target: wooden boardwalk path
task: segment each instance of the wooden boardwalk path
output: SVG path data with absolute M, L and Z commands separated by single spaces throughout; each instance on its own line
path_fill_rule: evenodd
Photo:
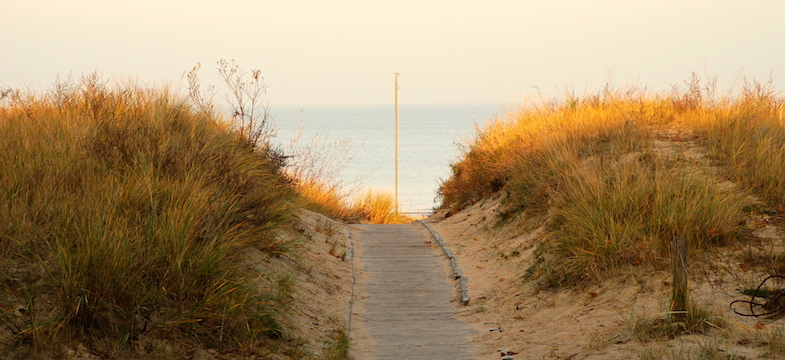
M 473 359 L 468 340 L 474 331 L 455 317 L 457 309 L 454 304 L 452 278 L 447 274 L 428 241 L 433 239 L 425 237 L 411 225 L 361 225 L 358 239 L 363 249 L 360 258 L 367 276 L 364 286 L 366 294 L 364 323 L 369 335 L 375 343 L 375 359 L 383 360 L 448 359 Z

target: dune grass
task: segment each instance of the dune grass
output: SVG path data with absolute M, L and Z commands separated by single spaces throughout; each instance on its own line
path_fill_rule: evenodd
M 349 206 L 348 213 L 350 218 L 359 219 L 364 222 L 375 224 L 396 224 L 409 223 L 414 220 L 397 212 L 395 204 L 394 195 L 388 192 L 370 189 L 355 196 Z
M 712 111 L 694 111 L 694 126 L 704 134 L 703 142 L 724 165 L 729 178 L 751 189 L 773 208 L 781 208 L 785 203 L 785 131 L 785 99 L 778 97 L 776 92 L 767 84 L 751 83 L 745 85 L 737 101 L 722 100 Z
M 608 271 L 626 266 L 657 265 L 657 260 L 670 255 L 672 240 L 677 237 L 686 238 L 692 249 L 698 250 L 724 243 L 738 235 L 738 224 L 745 198 L 735 192 L 723 191 L 698 171 L 686 165 L 649 154 L 643 154 L 626 162 L 614 164 L 577 165 L 565 173 L 559 193 L 551 201 L 551 229 L 549 233 L 557 243 L 544 243 L 540 250 L 543 257 L 537 268 L 544 276 L 537 280 L 546 285 L 574 284 L 601 278 Z
M 560 105 L 552 104 L 539 104 L 510 110 L 506 113 L 491 120 L 483 127 L 477 129 L 477 134 L 473 141 L 467 145 L 461 160 L 452 165 L 452 176 L 440 186 L 439 193 L 444 208 L 461 208 L 503 188 L 512 191 L 521 208 L 537 202 L 536 195 L 541 192 L 535 186 L 552 176 L 560 164 L 575 162 L 577 157 L 585 158 L 603 150 L 612 142 L 621 145 L 620 150 L 631 151 L 644 147 L 649 136 L 640 128 L 665 123 L 669 114 L 662 111 L 660 101 L 642 101 L 645 94 L 634 92 L 624 94 L 610 91 L 582 101 L 570 98 Z M 515 181 L 521 181 L 517 186 L 506 186 Z
M 319 180 L 313 180 L 309 181 L 296 181 L 297 192 L 300 196 L 300 205 L 309 210 L 323 214 L 334 219 L 345 219 L 348 212 L 347 200 L 345 195 L 336 187 Z
M 151 90 L 133 86 L 109 88 L 93 75 L 80 82 L 59 82 L 51 92 L 41 96 L 7 92 L 0 103 L 0 270 L 0 306 L 6 314 L 19 305 L 18 313 L 0 318 L 6 328 L 40 348 L 57 339 L 110 339 L 111 349 L 123 348 L 141 337 L 175 338 L 183 335 L 211 346 L 229 343 L 238 349 L 248 348 L 262 340 L 282 336 L 276 318 L 283 302 L 279 291 L 254 285 L 253 276 L 271 277 L 275 274 L 250 274 L 241 261 L 244 249 L 255 247 L 263 250 L 276 248 L 276 230 L 291 219 L 293 192 L 262 148 L 233 132 L 225 122 L 193 110 L 187 102 L 162 90 Z
M 370 189 L 352 194 L 345 194 L 336 187 L 322 181 L 312 181 L 307 183 L 295 181 L 295 186 L 300 200 L 299 204 L 305 208 L 323 214 L 332 218 L 354 223 L 385 224 L 395 224 L 408 223 L 415 220 L 398 212 L 395 206 L 394 196 L 388 192 Z
M 661 264 L 669 254 L 673 237 L 685 237 L 694 251 L 736 240 L 749 193 L 762 196 L 770 207 L 782 209 L 784 189 L 781 174 L 785 173 L 783 102 L 768 87 L 755 83 L 746 85 L 740 94 L 719 99 L 708 82 L 706 86 L 694 75 L 683 92 L 678 86 L 669 94 L 656 94 L 637 90 L 617 91 L 607 89 L 596 95 L 522 107 L 497 117 L 478 130 L 473 142 L 467 145 L 461 160 L 452 165 L 452 176 L 441 185 L 442 209 L 456 211 L 498 191 L 507 193 L 507 209 L 501 213 L 501 221 L 512 221 L 519 216 L 547 218 L 547 231 L 539 247 L 537 263 L 529 271 L 530 276 L 549 287 L 599 280 L 603 274 L 628 266 Z M 683 155 L 687 140 L 706 147 L 710 165 L 719 166 L 719 171 L 706 170 L 708 164 Z M 690 132 L 694 139 L 658 139 L 667 130 L 676 128 Z M 726 188 L 717 184 L 727 178 L 741 186 Z M 671 143 L 672 149 L 662 149 L 662 142 Z

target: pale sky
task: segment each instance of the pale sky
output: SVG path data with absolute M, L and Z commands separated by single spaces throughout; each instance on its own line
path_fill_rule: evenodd
M 183 73 L 202 62 L 201 73 L 206 82 L 215 83 L 214 63 L 220 59 L 235 59 L 242 68 L 261 70 L 269 88 L 266 100 L 273 106 L 307 105 L 376 105 L 392 103 L 394 72 L 400 72 L 401 104 L 509 103 L 533 91 L 533 85 L 555 95 L 558 88 L 571 87 L 577 95 L 603 87 L 610 71 L 618 84 L 637 83 L 656 89 L 670 89 L 670 84 L 681 83 L 693 72 L 718 77 L 721 90 L 726 90 L 742 76 L 764 80 L 774 75 L 776 89 L 785 90 L 785 0 L 724 1 L 720 0 L 450 0 L 326 0 L 314 1 L 292 0 L 74 0 L 70 1 L 0 0 L 0 87 L 48 89 L 58 73 L 79 75 L 98 71 L 105 79 L 180 86 Z

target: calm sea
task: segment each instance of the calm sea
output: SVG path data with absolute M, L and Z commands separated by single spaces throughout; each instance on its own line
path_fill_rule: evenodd
M 450 164 L 456 161 L 461 153 L 457 144 L 473 138 L 475 131 L 475 123 L 481 124 L 502 110 L 497 104 L 476 105 L 400 106 L 399 111 L 399 175 L 399 201 L 403 212 L 427 212 L 438 206 L 436 191 L 440 183 L 450 176 Z M 293 136 L 294 130 L 302 121 L 305 141 L 319 134 L 329 141 L 348 139 L 354 158 L 339 176 L 346 182 L 361 178 L 363 188 L 369 188 L 393 191 L 395 182 L 394 153 L 394 106 L 354 106 L 349 107 L 273 107 L 271 112 L 278 131 L 276 142 L 287 145 Z

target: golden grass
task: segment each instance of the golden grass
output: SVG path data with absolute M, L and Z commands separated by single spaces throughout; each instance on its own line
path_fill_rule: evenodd
M 677 88 L 670 94 L 647 93 L 633 89 L 625 92 L 608 90 L 581 100 L 570 97 L 563 101 L 518 108 L 497 117 L 478 130 L 473 142 L 468 144 L 460 161 L 452 165 L 452 176 L 438 189 L 443 201 L 442 208 L 456 211 L 495 192 L 502 191 L 508 194 L 508 209 L 500 215 L 505 222 L 518 215 L 548 217 L 548 230 L 538 252 L 538 262 L 528 273 L 546 285 L 555 286 L 599 279 L 603 273 L 626 266 L 653 265 L 670 256 L 670 242 L 677 236 L 687 238 L 692 249 L 700 250 L 736 239 L 748 192 L 760 195 L 775 209 L 782 209 L 785 192 L 785 124 L 783 120 L 783 101 L 768 88 L 757 83 L 746 85 L 739 96 L 717 99 L 710 86 L 703 87 L 694 76 L 683 93 Z M 694 132 L 697 142 L 705 146 L 721 170 L 717 175 L 691 159 L 657 150 L 654 141 L 664 130 L 675 127 Z M 725 178 L 733 180 L 741 187 L 723 189 L 716 184 Z
M 325 183 L 324 181 L 316 180 L 304 181 L 296 178 L 293 180 L 300 198 L 300 205 L 307 209 L 317 212 L 334 219 L 345 219 L 349 211 L 347 203 L 346 195 L 342 194 L 338 188 Z
M 640 127 L 664 123 L 669 115 L 662 111 L 663 102 L 655 100 L 643 101 L 644 94 L 634 93 L 607 93 L 580 101 L 570 98 L 563 105 L 541 104 L 510 110 L 506 113 L 491 120 L 482 128 L 478 128 L 476 137 L 467 147 L 461 161 L 452 165 L 452 177 L 442 184 L 438 192 L 443 200 L 443 207 L 462 207 L 502 188 L 516 171 L 526 171 L 520 167 L 530 161 L 536 167 L 538 161 L 573 162 L 575 156 L 587 157 L 602 149 L 602 145 L 613 141 L 624 145 L 621 150 L 633 150 L 642 146 L 646 135 L 640 133 Z
M 410 223 L 413 219 L 399 213 L 395 207 L 394 196 L 388 192 L 370 189 L 358 193 L 353 196 L 343 194 L 334 186 L 318 181 L 312 181 L 307 183 L 295 181 L 295 187 L 302 200 L 300 204 L 307 209 L 324 214 L 329 217 L 355 223 L 386 224 Z
M 395 206 L 395 202 L 393 194 L 387 192 L 375 190 L 369 190 L 356 196 L 351 203 L 349 212 L 353 218 L 358 218 L 362 221 L 374 224 L 394 224 L 409 223 L 414 220 L 399 213 Z
M 193 111 L 188 103 L 161 91 L 135 87 L 107 88 L 95 77 L 87 77 L 81 83 L 61 82 L 46 96 L 8 94 L 0 103 L 0 284 L 0 306 L 4 311 L 16 304 L 24 304 L 23 323 L 12 326 L 19 336 L 31 339 L 35 346 L 45 346 L 51 339 L 91 337 L 111 339 L 112 347 L 124 347 L 143 336 L 177 337 L 186 334 L 208 345 L 226 341 L 246 348 L 265 338 L 282 336 L 276 315 L 286 299 L 253 285 L 253 276 L 240 261 L 246 248 L 275 249 L 275 230 L 290 220 L 292 193 L 269 158 L 221 121 Z
M 587 165 L 583 163 L 565 172 L 559 192 L 551 201 L 552 222 L 549 234 L 556 240 L 556 244 L 545 243 L 540 249 L 549 253 L 538 266 L 548 275 L 538 280 L 548 285 L 572 283 L 601 278 L 604 272 L 626 266 L 653 265 L 657 260 L 669 255 L 674 237 L 685 237 L 693 250 L 706 249 L 714 245 L 723 243 L 737 235 L 738 223 L 744 204 L 744 197 L 734 192 L 723 191 L 695 169 L 675 161 L 665 160 L 651 154 L 643 154 L 627 162 Z
M 773 90 L 761 84 L 754 83 L 746 86 L 739 99 L 735 101 L 724 100 L 709 111 L 694 111 L 693 126 L 704 134 L 704 142 L 715 156 L 724 164 L 729 178 L 751 189 L 768 202 L 775 209 L 785 204 L 785 180 L 783 176 L 785 168 L 785 107 L 784 100 L 776 95 Z

